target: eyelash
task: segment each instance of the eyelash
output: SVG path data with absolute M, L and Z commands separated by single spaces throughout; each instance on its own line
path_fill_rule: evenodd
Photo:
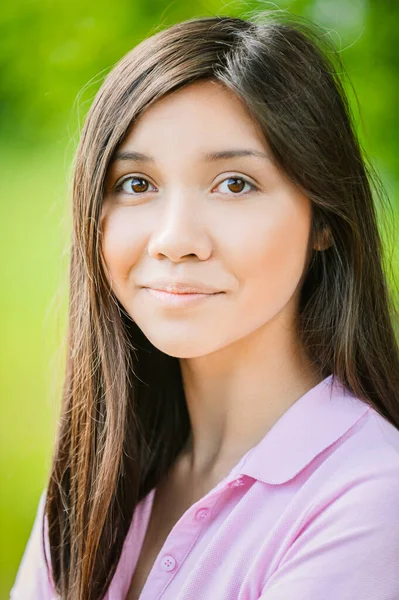
M 239 179 L 243 181 L 253 188 L 249 192 L 243 193 L 241 192 L 236 194 L 232 193 L 232 195 L 239 196 L 244 196 L 250 193 L 259 191 L 259 188 L 243 176 L 234 176 L 230 175 L 230 176 L 221 181 L 219 184 L 220 185 L 229 179 Z M 127 180 L 132 179 L 136 179 L 143 180 L 147 182 L 152 185 L 145 177 L 137 175 L 129 175 L 124 178 L 118 183 L 116 184 L 114 190 L 116 194 L 122 191 L 122 187 Z M 139 196 L 144 194 L 147 192 L 135 193 L 130 193 L 122 192 L 129 196 Z

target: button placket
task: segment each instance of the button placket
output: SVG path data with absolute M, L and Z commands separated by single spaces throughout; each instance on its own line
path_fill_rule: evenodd
M 168 553 L 163 554 L 159 559 L 158 568 L 165 572 L 169 572 L 172 580 L 175 574 L 175 573 L 184 561 L 188 553 L 189 553 L 197 538 L 200 530 L 198 529 L 193 538 L 190 539 L 186 552 L 181 553 L 181 544 L 176 545 L 173 536 L 176 524 L 168 538 L 169 552 L 174 549 L 180 556 L 179 561 L 172 554 Z M 214 493 L 209 497 L 208 495 L 203 498 L 203 500 L 211 501 L 210 506 L 203 506 L 195 510 L 193 506 L 190 508 L 194 511 L 194 515 L 191 518 L 191 523 L 201 524 L 209 520 L 212 506 L 217 502 L 222 491 L 221 489 L 219 492 L 214 491 Z M 187 530 L 189 526 L 189 516 L 187 514 L 181 524 Z M 171 578 L 163 589 L 162 593 L 170 582 Z
M 228 476 L 222 481 L 211 491 L 195 504 L 198 506 L 192 505 L 185 515 L 175 525 L 169 535 L 162 550 L 162 556 L 159 557 L 157 567 L 154 566 L 155 571 L 150 573 L 152 587 L 151 592 L 143 588 L 142 592 L 143 600 L 153 600 L 155 592 L 156 598 L 160 598 L 174 578 L 177 572 L 181 567 L 192 548 L 195 544 L 202 529 L 201 525 L 209 520 L 215 510 L 215 506 L 220 503 L 227 489 L 234 487 L 240 487 L 246 484 L 247 476 L 236 475 L 233 480 L 227 481 Z M 179 528 L 179 533 L 177 537 L 177 525 Z M 193 523 L 197 524 L 193 531 Z M 202 507 L 197 505 L 202 503 Z

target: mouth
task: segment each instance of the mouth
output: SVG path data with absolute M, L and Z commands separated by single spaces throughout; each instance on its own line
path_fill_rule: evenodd
M 188 293 L 168 292 L 161 290 L 150 288 L 144 288 L 150 295 L 153 298 L 157 301 L 167 306 L 175 307 L 190 306 L 219 296 L 224 292 L 210 293 Z

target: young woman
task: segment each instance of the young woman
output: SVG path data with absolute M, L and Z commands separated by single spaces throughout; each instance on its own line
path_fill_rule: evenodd
M 52 469 L 12 592 L 12 599 L 119 600 L 392 600 L 399 597 L 399 359 L 370 177 L 359 147 L 343 88 L 317 34 L 301 23 L 262 13 L 251 20 L 229 17 L 199 18 L 179 23 L 148 38 L 126 55 L 106 78 L 89 111 L 78 147 L 74 172 L 68 346 L 62 415 Z

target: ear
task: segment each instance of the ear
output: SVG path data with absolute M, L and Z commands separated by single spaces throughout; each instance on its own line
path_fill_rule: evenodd
M 332 245 L 332 235 L 330 229 L 324 226 L 322 230 L 317 232 L 316 236 L 316 240 L 313 246 L 314 249 L 318 251 L 322 250 L 326 250 L 328 248 Z

